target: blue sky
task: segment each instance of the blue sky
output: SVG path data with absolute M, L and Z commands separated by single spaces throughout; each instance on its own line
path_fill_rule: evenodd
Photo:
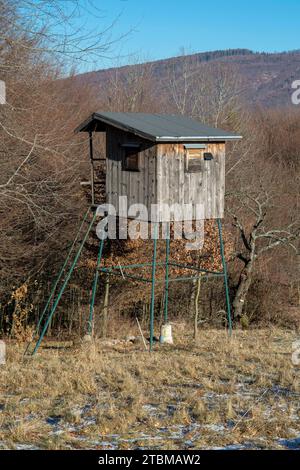
M 179 55 L 179 51 L 183 46 L 189 53 L 220 49 L 237 48 L 246 48 L 258 51 L 280 51 L 296 49 L 300 48 L 300 0 L 256 0 L 248 1 L 228 0 L 224 1 L 214 0 L 97 0 L 96 5 L 102 10 L 101 14 L 102 18 L 88 17 L 88 26 L 95 27 L 107 24 L 118 17 L 112 35 L 116 37 L 124 33 L 130 32 L 114 49 L 114 57 L 121 53 L 124 57 L 121 62 L 126 63 L 126 56 L 131 54 L 139 56 L 146 60 L 153 60 Z M 114 60 L 105 60 L 93 65 L 93 68 L 100 68 L 114 65 Z

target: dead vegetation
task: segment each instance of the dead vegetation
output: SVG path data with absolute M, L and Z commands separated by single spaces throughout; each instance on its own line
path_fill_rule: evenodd
M 291 363 L 292 342 L 297 338 L 295 333 L 277 329 L 246 331 L 237 330 L 230 340 L 224 330 L 200 331 L 198 341 L 193 343 L 189 325 L 177 323 L 173 326 L 175 343 L 173 347 L 156 344 L 154 352 L 150 354 L 138 343 L 106 341 L 96 340 L 92 343 L 81 343 L 74 346 L 47 341 L 36 357 L 23 361 L 24 346 L 13 342 L 8 343 L 8 363 L 0 368 L 0 447 L 7 448 L 75 449 L 79 448 L 148 449 L 255 448 L 281 448 L 298 443 L 300 414 L 299 401 L 300 392 L 299 369 Z M 128 332 L 138 334 L 133 325 L 121 323 L 115 325 L 113 336 L 121 338 Z

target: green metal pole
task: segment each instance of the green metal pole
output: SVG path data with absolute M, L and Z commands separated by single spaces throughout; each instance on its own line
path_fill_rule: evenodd
M 155 295 L 155 288 L 156 266 L 156 262 L 157 240 L 158 224 L 159 223 L 155 222 L 154 227 L 154 238 L 153 249 L 152 268 L 151 289 L 151 295 L 150 316 L 150 351 L 151 353 L 153 347 L 154 325 L 154 317 Z
M 63 274 L 65 268 L 68 262 L 71 255 L 73 249 L 80 233 L 83 226 L 90 211 L 90 207 L 86 213 L 81 223 L 75 238 L 72 244 L 65 260 L 62 266 L 58 276 L 54 284 L 49 297 L 38 323 L 37 328 L 38 332 L 43 318 L 48 308 L 52 298 L 54 294 L 58 284 Z
M 230 337 L 232 334 L 232 327 L 231 310 L 229 292 L 228 282 L 228 278 L 226 262 L 224 252 L 224 247 L 222 233 L 222 226 L 221 219 L 218 218 L 217 220 L 219 236 L 220 244 L 220 252 L 222 261 L 223 269 L 223 274 L 225 290 L 226 298 L 227 315 L 228 319 L 229 335 Z
M 119 271 L 117 272 L 113 270 L 116 268 L 109 268 L 111 269 L 103 268 L 99 268 L 99 271 L 102 272 L 107 273 L 112 275 L 121 277 L 124 279 L 129 279 L 136 280 L 141 282 L 150 283 L 152 282 L 151 279 L 144 278 L 137 276 L 127 274 L 127 273 L 123 274 Z M 152 263 L 151 264 L 152 266 Z
M 99 249 L 97 258 L 97 262 L 95 274 L 93 283 L 91 299 L 90 304 L 90 308 L 88 324 L 88 334 L 92 336 L 93 329 L 93 325 L 94 307 L 96 294 L 99 275 L 99 268 L 101 263 L 103 250 L 104 242 L 104 238 L 102 238 L 99 245 Z
M 170 245 L 170 224 L 168 221 L 167 225 L 167 229 L 166 248 L 165 271 L 165 286 L 164 317 L 164 323 L 166 324 L 168 321 L 168 305 L 169 285 L 169 265 Z
M 66 258 L 61 268 L 58 276 L 55 281 L 53 285 L 45 306 L 40 317 L 37 325 L 35 331 L 33 338 L 35 338 L 36 336 L 39 332 L 42 321 L 47 311 L 51 301 L 54 295 L 59 282 L 61 279 L 68 262 L 72 253 L 74 247 L 77 241 L 82 228 L 85 222 L 90 211 L 90 208 L 88 208 L 82 221 L 80 225 L 74 240 L 73 241 L 69 250 Z M 28 343 L 28 344 L 25 350 L 24 354 L 25 356 L 27 352 L 29 347 L 33 340 L 33 339 Z
M 126 269 L 133 268 L 147 267 L 152 266 L 152 260 L 151 262 L 134 264 L 128 265 L 123 265 L 119 264 L 115 266 L 113 266 L 113 269 L 117 269 L 121 271 Z M 165 264 L 165 262 L 158 262 L 156 263 L 157 267 L 159 265 L 164 266 Z M 104 269 L 105 268 L 101 268 L 100 270 Z M 123 274 L 125 274 L 124 271 Z M 171 264 L 170 262 L 169 264 Z
M 36 353 L 44 337 L 50 322 L 55 312 L 59 302 L 71 276 L 76 265 L 85 243 L 96 218 L 96 212 L 95 212 L 85 235 L 78 250 L 71 266 L 62 286 L 54 303 L 45 324 L 38 340 L 32 354 L 33 355 Z

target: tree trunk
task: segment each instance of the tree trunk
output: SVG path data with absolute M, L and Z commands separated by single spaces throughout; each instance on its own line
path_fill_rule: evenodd
M 233 315 L 235 319 L 239 319 L 242 316 L 245 303 L 247 296 L 252 280 L 252 274 L 254 261 L 254 257 L 251 258 L 247 263 L 244 268 L 240 276 L 238 286 L 232 306 L 233 306 Z
M 109 273 L 107 273 L 105 283 L 105 290 L 103 307 L 102 314 L 102 337 L 105 338 L 107 334 L 107 326 L 108 314 L 109 294 L 110 281 L 110 277 Z
M 195 297 L 194 312 L 195 310 L 194 319 L 194 339 L 196 340 L 198 336 L 198 325 L 199 307 L 199 299 L 201 287 L 201 277 L 199 276 L 197 280 Z
M 189 305 L 189 310 L 191 314 L 192 317 L 195 318 L 195 305 L 197 292 L 198 288 L 198 284 L 197 279 L 193 279 L 192 281 L 191 296 L 190 294 Z M 200 256 L 198 253 L 196 263 L 197 268 L 201 267 L 200 266 Z

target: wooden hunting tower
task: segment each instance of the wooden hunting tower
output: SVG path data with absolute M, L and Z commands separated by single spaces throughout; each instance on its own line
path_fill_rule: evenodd
M 140 220 L 154 222 L 152 263 L 146 262 L 127 265 L 102 266 L 103 248 L 108 230 L 99 231 L 99 248 L 91 294 L 88 327 L 88 334 L 92 336 L 94 320 L 94 308 L 99 274 L 103 272 L 108 280 L 111 275 L 151 284 L 149 347 L 151 352 L 154 344 L 155 289 L 157 260 L 157 240 L 159 236 L 159 222 L 166 222 L 165 240 L 166 244 L 165 261 L 158 264 L 165 268 L 164 291 L 164 326 L 168 327 L 168 311 L 169 283 L 173 281 L 183 282 L 211 276 L 223 277 L 224 281 L 228 327 L 230 335 L 232 330 L 229 290 L 221 221 L 224 214 L 225 170 L 225 141 L 240 139 L 240 136 L 218 129 L 209 127 L 184 116 L 105 112 L 93 114 L 76 129 L 77 132 L 88 132 L 90 146 L 92 207 L 102 202 L 95 200 L 95 184 L 100 183 L 95 164 L 103 159 L 95 155 L 93 149 L 93 132 L 102 132 L 106 133 L 106 150 L 105 154 L 106 176 L 106 202 L 113 205 L 117 216 L 124 217 L 119 204 L 120 196 L 127 196 L 127 207 L 137 204 L 142 204 L 148 209 L 147 220 L 139 216 Z M 164 217 L 164 212 L 158 212 L 162 217 L 152 217 L 152 205 L 183 206 L 183 212 L 186 204 L 192 206 L 191 219 L 184 217 L 184 220 L 195 220 L 198 214 L 195 209 L 199 203 L 204 209 L 201 219 L 216 219 L 218 229 L 222 270 L 214 271 L 208 270 L 201 266 L 182 263 L 179 259 L 172 260 L 170 250 L 171 233 L 170 226 L 173 220 L 182 220 L 177 218 Z M 91 212 L 89 207 L 85 215 L 59 275 L 54 284 L 38 324 L 37 331 L 39 335 L 32 353 L 36 353 L 46 332 L 96 219 L 97 211 L 93 216 L 84 235 L 82 232 Z M 176 277 L 169 275 L 169 267 L 183 268 L 193 274 Z M 72 251 L 81 238 L 81 243 L 72 261 Z M 133 275 L 130 271 L 144 269 L 142 275 Z M 108 228 L 108 218 L 104 217 L 105 223 Z M 161 333 L 161 343 L 165 336 Z M 58 285 L 63 281 L 59 291 Z M 53 302 L 56 291 L 58 295 Z M 71 258 L 71 265 L 67 267 Z
M 209 127 L 195 120 L 179 115 L 160 115 L 140 113 L 125 113 L 105 112 L 94 113 L 75 130 L 79 132 L 88 132 L 90 136 L 90 153 L 92 169 L 92 198 L 94 198 L 94 189 L 95 177 L 92 136 L 94 132 L 106 132 L 106 202 L 114 205 L 119 215 L 119 196 L 128 196 L 128 206 L 138 203 L 146 205 L 150 215 L 151 204 L 159 204 L 178 205 L 192 204 L 194 220 L 196 204 L 204 204 L 204 219 L 212 219 L 223 218 L 224 212 L 225 168 L 225 142 L 242 138 L 240 136 L 215 128 Z

